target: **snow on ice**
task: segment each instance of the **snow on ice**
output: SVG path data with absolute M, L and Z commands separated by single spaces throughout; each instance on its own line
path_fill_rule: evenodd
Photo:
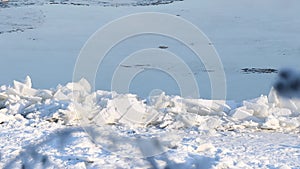
M 0 137 L 1 143 L 0 166 L 8 168 L 13 167 L 22 166 L 69 168 L 145 168 L 150 167 L 167 168 L 296 168 L 300 166 L 299 159 L 300 149 L 299 145 L 300 99 L 290 99 L 279 96 L 275 90 L 271 89 L 270 94 L 238 103 L 231 101 L 195 99 L 185 99 L 178 96 L 159 95 L 144 99 L 132 94 L 119 94 L 108 91 L 92 91 L 89 83 L 84 78 L 78 82 L 69 83 L 64 86 L 58 85 L 56 89 L 33 89 L 30 77 L 26 77 L 24 82 L 13 81 L 13 86 L 0 86 Z M 149 158 L 138 158 L 144 155 Z M 130 158 L 136 158 L 132 162 Z

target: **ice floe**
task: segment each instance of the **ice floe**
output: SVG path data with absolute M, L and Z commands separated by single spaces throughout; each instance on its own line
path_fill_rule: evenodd
M 163 93 L 143 99 L 133 94 L 121 94 L 111 91 L 92 90 L 90 85 L 84 78 L 77 82 L 71 82 L 65 85 L 59 85 L 54 89 L 34 89 L 30 77 L 26 77 L 24 82 L 14 81 L 12 86 L 0 86 L 0 123 L 3 129 L 9 129 L 9 133 L 2 131 L 2 138 L 11 134 L 11 130 L 22 131 L 26 132 L 15 137 L 26 139 L 26 133 L 29 137 L 34 136 L 30 133 L 42 134 L 50 132 L 50 136 L 55 135 L 56 139 L 52 138 L 36 145 L 43 146 L 44 142 L 51 145 L 51 151 L 61 151 L 64 155 L 66 150 L 53 150 L 58 146 L 55 140 L 66 140 L 59 133 L 68 133 L 68 138 L 75 138 L 65 143 L 78 146 L 81 152 L 84 146 L 77 145 L 87 138 L 83 135 L 80 129 L 71 129 L 75 127 L 83 128 L 90 138 L 89 149 L 96 145 L 101 145 L 101 157 L 97 157 L 95 164 L 89 162 L 94 153 L 89 153 L 88 158 L 64 166 L 82 167 L 88 165 L 102 165 L 107 164 L 107 168 L 120 165 L 108 159 L 116 160 L 120 157 L 113 157 L 111 153 L 115 153 L 125 158 L 140 157 L 147 157 L 148 164 L 155 166 L 166 166 L 176 168 L 199 168 L 199 166 L 206 166 L 203 168 L 235 168 L 256 166 L 256 162 L 250 159 L 239 162 L 234 159 L 230 160 L 231 146 L 239 146 L 240 140 L 252 146 L 258 146 L 251 143 L 253 139 L 259 140 L 261 138 L 259 133 L 264 131 L 269 132 L 296 134 L 299 130 L 300 115 L 299 110 L 300 103 L 299 99 L 288 99 L 277 95 L 276 91 L 272 88 L 269 95 L 239 102 L 220 100 L 188 99 L 177 96 L 170 96 Z M 21 150 L 10 155 L 2 155 L 6 162 L 5 167 L 14 166 L 19 159 L 30 166 L 37 166 L 41 164 L 45 156 L 47 166 L 61 166 L 59 162 L 63 157 L 53 160 L 37 151 L 35 144 L 29 144 L 26 149 Z M 39 155 L 34 163 L 22 158 L 28 155 L 32 156 Z M 265 160 L 258 160 L 257 165 L 270 166 Z M 51 131 L 59 128 L 63 128 L 62 132 L 51 134 Z M 10 148 L 6 145 L 2 152 L 8 152 L 15 148 Z M 222 142 L 226 142 L 228 148 L 219 148 Z M 176 156 L 175 157 L 162 155 L 165 151 Z M 79 138 L 70 133 L 81 133 Z M 285 167 L 282 161 L 276 167 Z M 264 135 L 272 139 L 271 135 Z M 11 157 L 13 161 L 6 161 Z M 127 168 L 136 168 L 136 165 Z M 72 148 L 72 153 L 77 150 Z M 120 166 L 126 164 L 121 162 Z M 292 137 L 287 137 L 292 141 Z M 229 140 L 234 142 L 229 144 Z M 15 159 L 13 154 L 17 155 Z
M 92 91 L 90 84 L 84 79 L 77 82 L 69 83 L 64 86 L 60 85 L 55 89 L 33 89 L 30 77 L 26 77 L 24 82 L 13 81 L 13 86 L 2 86 L 0 91 L 1 121 L 3 122 L 11 120 L 10 116 L 19 114 L 27 118 L 37 117 L 32 114 L 35 114 L 40 118 L 57 121 L 60 120 L 64 123 L 69 124 L 80 124 L 80 120 L 84 119 L 100 125 L 105 124 L 114 124 L 118 123 L 130 126 L 144 127 L 148 125 L 152 125 L 161 128 L 170 128 L 174 129 L 190 127 L 199 127 L 206 130 L 215 129 L 222 129 L 227 130 L 229 126 L 234 128 L 247 127 L 253 126 L 257 129 L 263 129 L 283 131 L 298 131 L 300 123 L 300 99 L 290 99 L 278 96 L 276 91 L 272 88 L 268 96 L 261 96 L 251 100 L 247 100 L 237 103 L 219 100 L 187 99 L 177 96 L 168 96 L 163 93 L 159 95 L 144 99 L 132 94 L 119 94 L 109 91 Z

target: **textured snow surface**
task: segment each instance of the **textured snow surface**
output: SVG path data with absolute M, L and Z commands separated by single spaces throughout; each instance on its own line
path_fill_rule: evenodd
M 0 91 L 0 160 L 0 168 L 24 167 L 46 168 L 148 168 L 155 165 L 161 168 L 167 167 L 172 168 L 300 168 L 300 138 L 299 134 L 300 116 L 300 100 L 292 99 L 283 99 L 272 89 L 269 95 L 237 103 L 232 101 L 193 99 L 185 99 L 178 96 L 168 96 L 163 94 L 143 100 L 132 94 L 119 94 L 107 91 L 92 91 L 88 82 L 83 79 L 77 82 L 59 85 L 54 89 L 34 89 L 29 76 L 22 82 L 14 81 L 12 86 L 1 86 Z M 142 154 L 147 157 L 153 155 L 153 150 L 149 150 L 153 143 L 163 146 L 163 151 L 157 152 L 154 157 L 142 158 Z M 135 147 L 134 141 L 140 146 Z

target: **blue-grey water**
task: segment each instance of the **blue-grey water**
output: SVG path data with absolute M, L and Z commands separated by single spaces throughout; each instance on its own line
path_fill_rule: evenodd
M 37 3 L 17 4 L 23 1 L 10 1 L 16 5 L 7 6 L 2 4 L 3 8 L 0 8 L 0 84 L 12 84 L 12 80 L 23 80 L 26 75 L 30 75 L 36 88 L 54 88 L 59 84 L 64 84 L 71 81 L 76 60 L 81 48 L 87 40 L 97 29 L 113 20 L 126 15 L 138 12 L 163 12 L 176 15 L 186 19 L 194 24 L 204 32 L 211 41 L 218 52 L 224 67 L 227 83 L 227 99 L 239 100 L 253 98 L 263 94 L 267 94 L 277 73 L 245 73 L 240 70 L 244 68 L 279 69 L 283 67 L 300 67 L 300 28 L 299 1 L 294 1 L 285 2 L 268 0 L 263 2 L 257 0 L 249 2 L 242 2 L 235 0 L 226 1 L 220 0 L 212 2 L 186 1 L 161 5 L 139 6 L 133 5 L 134 1 L 121 6 L 95 4 L 96 1 L 82 1 L 76 3 L 85 3 L 90 5 L 63 4 L 56 2 L 52 4 L 39 1 L 30 1 Z M 211 94 L 210 82 L 207 71 L 215 71 L 205 68 L 202 62 L 196 57 L 194 53 L 176 40 L 156 35 L 147 35 L 149 36 L 133 37 L 114 47 L 107 55 L 104 61 L 99 67 L 95 83 L 97 89 L 110 90 L 110 81 L 114 71 L 125 57 L 135 51 L 147 48 L 157 48 L 161 46 L 181 57 L 195 74 L 185 76 L 194 76 L 198 81 L 200 96 L 204 98 L 210 98 Z M 180 89 L 173 78 L 160 71 L 145 69 L 134 78 L 130 86 L 130 92 L 146 97 L 154 89 L 164 90 L 168 94 L 180 94 Z

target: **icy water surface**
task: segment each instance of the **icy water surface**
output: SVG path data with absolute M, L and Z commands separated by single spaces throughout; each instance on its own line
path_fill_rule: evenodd
M 83 0 L 71 1 L 11 0 L 7 3 L 0 3 L 0 55 L 1 59 L 0 66 L 1 84 L 9 84 L 16 79 L 22 79 L 29 74 L 34 80 L 34 87 L 39 88 L 48 88 L 55 87 L 59 83 L 63 84 L 72 80 L 73 71 L 79 51 L 87 40 L 97 29 L 113 20 L 126 15 L 138 12 L 163 12 L 175 15 L 186 19 L 194 24 L 206 34 L 218 52 L 224 67 L 227 83 L 227 99 L 239 100 L 253 98 L 268 93 L 279 68 L 288 66 L 300 68 L 300 28 L 299 1 L 293 1 L 285 2 L 268 0 L 263 2 L 256 0 L 252 2 L 242 2 L 235 0 L 226 1 L 222 0 L 211 2 L 190 1 L 152 0 L 123 0 L 99 1 L 93 0 L 87 1 Z M 200 96 L 204 98 L 210 98 L 211 94 L 210 83 L 207 73 L 217 71 L 212 67 L 207 67 L 199 60 L 195 54 L 176 40 L 158 36 L 131 37 L 110 51 L 99 68 L 95 84 L 98 89 L 110 90 L 110 81 L 114 71 L 125 57 L 138 50 L 149 48 L 155 48 L 170 51 L 181 57 L 192 70 L 193 74 L 182 74 L 182 76 L 192 76 L 196 78 L 199 86 Z M 123 65 L 122 69 L 138 69 L 145 70 L 134 78 L 130 87 L 130 92 L 138 94 L 144 98 L 155 89 L 165 90 L 169 94 L 180 94 L 180 90 L 177 85 L 175 80 L 161 71 L 150 70 L 151 65 Z

